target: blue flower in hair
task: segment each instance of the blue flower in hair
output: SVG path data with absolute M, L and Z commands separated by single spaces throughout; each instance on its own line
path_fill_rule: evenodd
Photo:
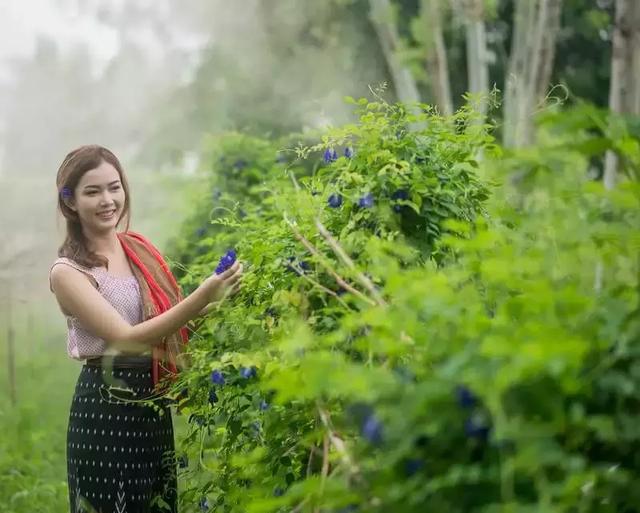
M 73 194 L 71 189 L 68 187 L 63 187 L 60 192 L 60 194 L 63 199 L 67 199 L 71 198 Z

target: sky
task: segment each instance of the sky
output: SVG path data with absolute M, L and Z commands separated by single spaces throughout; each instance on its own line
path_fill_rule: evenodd
M 116 52 L 118 47 L 118 38 L 115 30 L 100 23 L 94 18 L 84 15 L 80 6 L 82 0 L 0 0 L 0 80 L 5 81 L 10 80 L 9 64 L 12 59 L 18 57 L 27 57 L 33 53 L 37 34 L 44 34 L 52 36 L 64 50 L 80 42 L 87 45 L 97 67 L 103 66 Z M 84 0 L 85 5 L 92 0 Z

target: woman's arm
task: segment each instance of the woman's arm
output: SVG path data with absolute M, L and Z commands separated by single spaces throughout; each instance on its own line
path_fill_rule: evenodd
M 57 265 L 51 271 L 51 280 L 52 288 L 62 309 L 77 318 L 84 328 L 91 333 L 103 339 L 110 345 L 129 350 L 136 346 L 143 350 L 144 346 L 160 344 L 164 337 L 176 331 L 192 319 L 209 304 L 211 292 L 206 286 L 201 285 L 187 297 L 165 312 L 140 324 L 132 325 L 125 321 L 113 307 L 93 286 L 81 272 L 66 265 Z

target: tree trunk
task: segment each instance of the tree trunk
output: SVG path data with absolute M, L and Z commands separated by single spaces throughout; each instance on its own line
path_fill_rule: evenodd
M 487 53 L 487 46 L 485 24 L 484 18 L 485 14 L 484 5 L 484 0 L 464 0 L 464 15 L 466 30 L 466 44 L 468 79 L 468 91 L 473 94 L 480 96 L 480 101 L 478 105 L 479 110 L 484 117 L 487 111 L 489 87 L 489 77 Z
M 505 83 L 504 122 L 503 143 L 508 147 L 519 147 L 533 143 L 533 116 L 546 95 L 552 70 L 556 39 L 560 26 L 562 0 L 520 0 L 515 3 L 514 28 L 508 72 Z
M 614 114 L 633 114 L 640 115 L 640 2 L 636 0 L 616 0 L 615 15 L 612 45 L 611 73 L 609 99 L 609 108 Z M 606 153 L 603 181 L 606 188 L 611 190 L 615 185 L 617 176 L 618 158 L 612 150 Z
M 444 115 L 451 115 L 453 111 L 453 106 L 449 76 L 448 63 L 442 28 L 441 0 L 421 0 L 421 20 L 427 31 L 425 40 L 426 56 L 426 67 L 435 103 L 440 113 Z
M 389 69 L 392 76 L 394 88 L 398 98 L 401 102 L 408 103 L 415 103 L 421 101 L 416 83 L 409 69 L 402 63 L 397 54 L 399 43 L 399 36 L 393 18 L 393 14 L 391 4 L 389 0 L 369 0 L 370 8 L 370 15 L 377 34 Z

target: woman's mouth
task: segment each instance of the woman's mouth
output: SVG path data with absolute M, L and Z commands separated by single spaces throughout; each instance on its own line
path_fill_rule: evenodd
M 116 210 L 115 209 L 113 210 L 102 212 L 97 214 L 97 216 L 104 220 L 109 220 L 113 218 L 115 214 Z

